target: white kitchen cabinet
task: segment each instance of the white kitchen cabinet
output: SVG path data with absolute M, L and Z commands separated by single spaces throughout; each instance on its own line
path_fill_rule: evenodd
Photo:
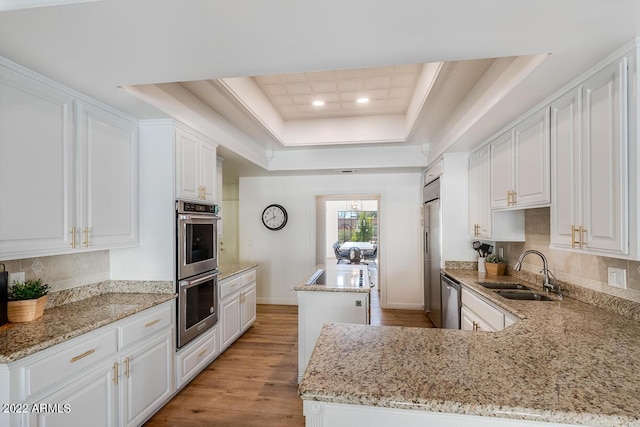
M 567 93 L 552 104 L 552 119 L 551 134 L 553 155 L 553 204 L 551 210 L 551 243 L 552 247 L 569 248 L 605 255 L 626 255 L 629 251 L 628 172 L 627 97 L 627 58 L 623 57 L 587 80 L 579 87 Z
M 176 197 L 180 199 L 211 202 L 217 202 L 216 167 L 217 162 L 216 151 L 216 144 L 184 129 L 180 128 L 175 130 L 176 150 Z
M 550 152 L 549 129 L 549 111 L 547 107 L 532 114 L 490 143 L 491 195 L 491 208 L 496 209 L 547 206 L 550 202 Z
M 25 418 L 25 426 L 67 427 L 78 426 L 83 426 L 87 424 L 87 420 L 91 420 L 91 425 L 98 427 L 114 427 L 119 425 L 118 412 L 117 391 L 118 387 L 115 375 L 117 363 L 110 361 L 100 365 L 94 370 L 67 386 L 49 395 L 40 401 L 35 403 L 36 407 L 43 405 L 43 412 L 30 412 Z M 46 410 L 47 405 L 54 405 L 55 411 Z
M 175 312 L 175 301 L 171 300 L 132 316 L 19 360 L 8 366 L 8 377 L 0 386 L 0 395 L 10 396 L 12 403 L 23 403 L 32 408 L 36 405 L 44 404 L 55 405 L 41 412 L 31 412 L 10 417 L 9 426 L 85 426 L 90 419 L 93 426 L 139 426 L 164 404 L 174 394 Z
M 241 329 L 244 333 L 255 321 L 256 317 L 256 285 L 254 281 L 253 283 L 247 286 L 241 291 L 240 296 L 240 307 Z
M 228 277 L 220 281 L 220 308 L 221 352 L 227 348 L 245 331 L 254 323 L 256 316 L 256 273 L 255 269 L 251 269 L 250 271 Z
M 0 256 L 5 259 L 17 258 L 21 255 L 65 252 L 70 249 L 71 236 L 70 232 L 75 220 L 74 200 L 75 188 L 73 169 L 75 164 L 74 153 L 75 146 L 73 97 L 57 89 L 7 69 L 0 64 L 0 142 L 0 158 L 2 162 L 0 169 L 0 193 L 4 199 L 3 208 L 0 212 Z
M 121 385 L 122 405 L 121 412 L 123 419 L 122 425 L 129 426 L 139 426 L 167 401 L 172 396 L 174 389 L 173 372 L 173 354 L 175 350 L 173 338 L 174 329 L 166 329 L 163 333 L 120 358 L 121 374 Z
M 219 353 L 219 328 L 220 322 L 217 326 L 212 327 L 182 348 L 176 354 L 176 388 L 180 389 L 190 381 L 208 365 Z
M 509 313 L 491 302 L 476 292 L 464 286 L 461 288 L 461 300 L 462 304 L 461 311 L 461 329 L 475 331 L 487 331 L 494 332 L 499 331 L 514 323 L 518 320 L 513 314 Z
M 78 219 L 76 226 L 77 245 L 84 248 L 105 249 L 137 244 L 138 156 L 138 127 L 137 122 L 125 119 L 113 113 L 87 103 L 80 103 L 78 110 L 79 122 L 78 131 L 80 136 L 79 143 L 78 182 L 80 189 L 77 199 Z
M 66 253 L 83 249 L 105 249 L 135 245 L 137 241 L 137 121 L 52 81 L 3 59 L 0 63 L 0 140 L 7 142 L 0 145 L 0 157 L 6 160 L 0 170 L 0 191 L 13 207 L 0 213 L 0 257 L 7 259 Z
M 490 202 L 489 161 L 489 146 L 485 146 L 473 154 L 469 157 L 469 213 L 471 230 L 470 235 L 478 238 L 491 239 L 492 235 L 492 222 Z
M 495 211 L 491 209 L 490 153 L 490 146 L 486 145 L 477 151 L 471 154 L 469 158 L 469 213 L 470 235 L 473 239 L 480 239 L 496 241 L 525 241 L 524 210 L 515 210 Z
M 239 294 L 235 294 L 221 301 L 220 306 L 221 336 L 221 350 L 223 351 L 227 348 L 239 337 L 241 332 L 240 317 L 240 305 Z

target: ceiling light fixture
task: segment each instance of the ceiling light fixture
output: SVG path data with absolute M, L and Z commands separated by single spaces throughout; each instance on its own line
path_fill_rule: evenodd
M 367 103 L 369 102 L 369 98 L 365 97 L 362 97 L 357 99 L 357 103 L 362 104 Z
M 311 103 L 315 106 L 322 106 L 326 103 L 324 101 L 320 100 L 316 100 Z

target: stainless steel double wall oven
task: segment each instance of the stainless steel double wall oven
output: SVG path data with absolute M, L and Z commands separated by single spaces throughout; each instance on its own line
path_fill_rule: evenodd
M 177 248 L 176 252 L 178 307 L 178 347 L 181 347 L 214 325 L 218 322 L 218 304 L 217 297 L 218 275 L 217 229 L 219 217 L 217 205 L 201 204 L 177 200 L 176 205 L 176 236 Z

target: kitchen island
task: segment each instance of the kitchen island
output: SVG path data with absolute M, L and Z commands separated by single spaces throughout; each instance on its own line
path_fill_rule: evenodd
M 507 300 L 477 284 L 486 275 L 466 270 L 454 270 L 447 273 L 518 317 L 519 321 L 499 332 L 485 332 L 358 325 L 324 325 L 299 388 L 308 424 L 338 427 L 358 424 L 407 426 L 450 423 L 454 425 L 550 425 L 640 426 L 640 378 L 636 372 L 640 362 L 640 322 L 569 298 L 553 301 L 527 301 Z M 495 281 L 513 282 L 515 278 L 492 276 Z
M 370 298 L 371 286 L 367 264 L 339 264 L 327 266 L 319 266 L 314 274 L 305 282 L 294 287 L 298 297 L 298 382 L 300 382 L 305 369 L 323 325 L 327 323 L 334 323 L 369 324 Z

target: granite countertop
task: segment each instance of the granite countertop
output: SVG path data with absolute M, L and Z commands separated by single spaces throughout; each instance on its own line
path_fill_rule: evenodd
M 241 262 L 236 263 L 219 265 L 219 270 L 220 274 L 218 279 L 221 280 L 233 275 L 241 273 L 258 266 L 258 263 Z
M 558 301 L 527 301 L 507 300 L 475 283 L 486 279 L 486 275 L 467 270 L 448 270 L 447 273 L 522 319 L 500 332 L 487 332 L 365 325 L 331 324 L 324 326 L 299 388 L 302 399 L 339 403 L 564 423 L 605 426 L 640 426 L 640 322 L 592 306 L 567 297 Z M 511 277 L 490 276 L 490 280 L 531 284 Z
M 304 282 L 294 286 L 294 291 L 327 292 L 371 293 L 371 286 L 368 279 L 367 264 L 346 264 L 330 265 L 326 266 L 319 264 L 314 272 L 314 276 L 320 269 L 325 270 L 325 284 L 318 284 L 308 285 Z M 351 280 L 353 273 L 357 274 L 361 269 L 367 273 L 362 287 Z
M 101 295 L 62 305 L 45 310 L 43 317 L 37 320 L 26 323 L 10 323 L 0 327 L 0 364 L 7 364 L 73 338 L 167 301 L 174 300 L 177 294 L 169 293 L 107 293 Z

